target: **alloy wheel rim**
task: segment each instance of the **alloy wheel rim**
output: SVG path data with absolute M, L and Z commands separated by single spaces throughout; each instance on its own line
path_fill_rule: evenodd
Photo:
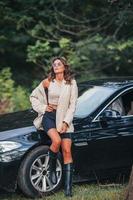
M 40 155 L 32 164 L 30 170 L 30 179 L 33 186 L 37 191 L 42 192 L 49 192 L 55 188 L 57 186 L 61 179 L 62 175 L 62 169 L 61 164 L 59 160 L 60 159 L 57 159 L 56 170 L 57 179 L 57 183 L 55 184 L 51 183 L 50 179 L 49 178 L 49 168 L 48 161 L 49 163 L 49 158 L 48 154 L 43 154 L 45 155 Z

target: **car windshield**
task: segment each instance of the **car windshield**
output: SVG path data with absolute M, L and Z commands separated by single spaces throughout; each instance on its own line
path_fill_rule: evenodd
M 80 95 L 77 100 L 76 108 L 75 112 L 74 117 L 82 118 L 86 117 L 91 113 L 96 110 L 97 107 L 107 99 L 110 95 L 114 93 L 115 89 L 111 87 L 97 86 L 90 86 L 92 87 L 88 88 L 84 91 Z

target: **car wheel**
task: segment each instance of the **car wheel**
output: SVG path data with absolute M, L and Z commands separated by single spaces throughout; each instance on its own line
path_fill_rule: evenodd
M 59 153 L 58 155 L 56 169 L 57 178 L 57 182 L 56 184 L 52 184 L 50 181 L 49 176 L 49 168 L 48 163 L 49 159 L 48 152 L 49 147 L 47 146 L 40 146 L 38 147 L 37 147 L 27 154 L 21 164 L 18 175 L 18 185 L 19 187 L 26 196 L 34 198 L 35 197 L 42 197 L 42 196 L 51 194 L 58 190 L 61 186 L 62 182 L 62 165 L 61 154 Z

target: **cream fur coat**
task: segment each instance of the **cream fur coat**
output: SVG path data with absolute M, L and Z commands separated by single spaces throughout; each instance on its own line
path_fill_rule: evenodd
M 68 127 L 66 132 L 74 132 L 74 129 L 73 122 L 72 122 L 76 106 L 78 95 L 78 89 L 77 84 L 75 79 L 72 80 L 72 85 L 66 84 L 64 83 L 66 82 L 63 78 L 63 82 L 61 86 L 61 91 L 60 95 L 56 112 L 56 125 L 57 131 L 61 132 L 60 131 L 62 126 L 62 122 L 64 121 L 68 123 L 69 127 Z M 46 95 L 42 82 L 32 91 L 32 92 L 30 96 L 30 101 L 32 105 L 32 107 L 38 114 L 37 118 L 35 118 L 33 123 L 37 129 L 43 129 L 42 124 L 42 119 L 43 115 L 45 112 L 47 105 L 48 102 L 47 101 Z

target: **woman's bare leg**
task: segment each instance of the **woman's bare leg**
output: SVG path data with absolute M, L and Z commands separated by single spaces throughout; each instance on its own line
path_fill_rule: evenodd
M 71 151 L 71 147 L 72 143 L 71 139 L 67 138 L 63 138 L 65 139 L 62 139 L 61 144 L 62 152 L 63 154 L 64 164 L 71 163 L 73 162 Z
M 48 135 L 51 139 L 52 143 L 50 147 L 50 149 L 54 152 L 58 152 L 61 144 L 61 139 L 59 134 L 57 130 L 55 129 L 57 128 L 51 128 L 50 130 L 49 128 L 47 135 L 48 133 Z

